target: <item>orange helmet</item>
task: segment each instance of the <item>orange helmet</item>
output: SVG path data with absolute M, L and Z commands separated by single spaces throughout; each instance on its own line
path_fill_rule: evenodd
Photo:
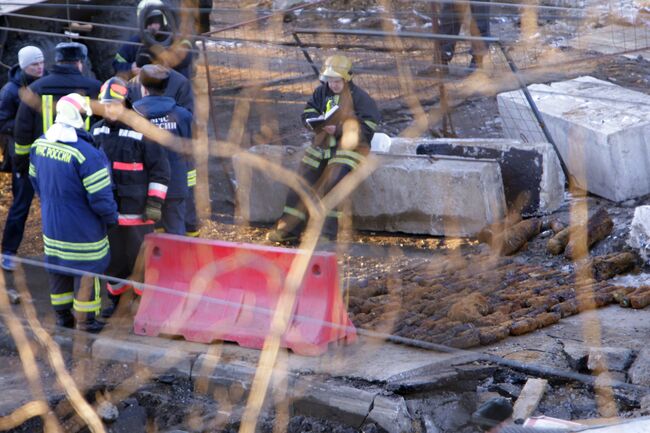
M 327 78 L 341 78 L 346 81 L 350 81 L 352 77 L 351 69 L 352 67 L 352 61 L 347 57 L 343 55 L 333 55 L 326 59 L 320 74 L 320 80 L 325 82 Z

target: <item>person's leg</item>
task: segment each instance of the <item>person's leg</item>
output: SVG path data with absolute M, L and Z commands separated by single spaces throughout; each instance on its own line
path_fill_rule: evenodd
M 73 277 L 66 275 L 50 272 L 48 275 L 51 303 L 56 314 L 56 324 L 63 327 L 70 328 L 74 327 L 74 318 L 71 311 L 73 306 L 74 296 L 74 284 Z
M 185 214 L 186 200 L 175 198 L 169 199 L 168 197 L 163 204 L 162 211 L 162 226 L 165 233 L 180 235 L 185 235 Z
M 195 194 L 195 188 L 196 187 L 192 186 L 188 188 L 188 196 L 186 200 L 185 225 L 185 234 L 190 237 L 198 237 L 200 227 L 197 213 L 196 209 Z
M 463 20 L 462 7 L 453 3 L 443 3 L 441 6 L 439 30 L 439 34 L 455 36 L 459 34 Z M 441 59 L 443 64 L 447 64 L 453 58 L 456 42 L 455 40 L 445 40 L 440 44 L 441 54 Z
M 308 217 L 306 208 L 299 195 L 292 189 L 290 189 L 283 210 L 283 214 L 276 224 L 276 228 L 269 233 L 268 240 L 275 242 L 283 242 L 294 241 L 298 239 L 304 229 Z M 299 166 L 298 175 L 304 179 L 308 185 L 314 185 L 320 177 L 325 169 L 327 161 L 326 157 L 331 150 L 329 149 L 324 150 L 315 146 L 311 146 L 307 148 Z
M 96 315 L 101 311 L 101 282 L 99 278 L 85 275 L 83 276 L 74 276 L 74 294 L 73 308 L 76 319 L 76 328 L 80 330 L 92 333 L 97 333 L 102 330 L 105 324 L 96 320 Z
M 472 18 L 471 22 L 470 31 L 471 35 L 477 37 L 488 37 L 490 32 L 490 4 L 488 0 L 480 4 L 477 3 L 470 6 Z M 488 44 L 484 41 L 473 41 L 471 45 L 472 59 L 470 67 L 482 67 L 484 58 L 488 53 Z
M 34 190 L 27 174 L 12 171 L 12 187 L 13 201 L 8 214 L 4 229 L 2 244 L 2 254 L 15 255 L 17 252 L 23 237 L 26 222 L 34 195 Z M 5 268 L 5 262 L 2 267 Z
M 356 151 L 337 149 L 334 157 L 329 160 L 328 165 L 318 189 L 319 196 L 323 197 L 327 194 L 347 175 L 361 164 L 364 159 L 364 154 Z M 330 210 L 326 216 L 322 232 L 322 236 L 330 240 L 336 240 L 338 231 L 338 222 L 340 215 L 340 206 L 335 209 Z

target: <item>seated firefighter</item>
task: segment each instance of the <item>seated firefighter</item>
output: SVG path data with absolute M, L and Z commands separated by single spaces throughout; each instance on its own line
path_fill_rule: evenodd
M 303 111 L 302 118 L 304 125 L 315 133 L 312 145 L 308 147 L 300 165 L 299 173 L 321 198 L 331 191 L 344 177 L 358 166 L 370 150 L 370 143 L 380 118 L 376 103 L 367 93 L 352 82 L 352 61 L 343 55 L 335 55 L 326 59 L 320 76 L 321 84 L 316 88 Z M 291 190 L 287 198 L 282 216 L 268 236 L 268 240 L 280 243 L 297 241 L 304 229 L 308 219 L 306 208 L 295 191 Z M 321 236 L 327 240 L 335 240 L 337 236 L 339 212 L 333 209 L 326 217 Z
M 164 147 L 146 139 L 142 133 L 135 131 L 120 121 L 128 100 L 127 84 L 118 77 L 113 77 L 104 83 L 99 94 L 99 101 L 104 109 L 103 115 L 104 119 L 94 124 L 92 131 L 96 146 L 105 152 L 111 165 L 113 180 L 113 194 L 118 206 L 118 224 L 109 229 L 108 238 L 112 254 L 106 273 L 111 278 L 141 280 L 140 269 L 134 269 L 145 235 L 154 231 L 154 224 L 162 218 L 162 205 L 165 200 L 170 176 L 170 167 Z M 107 287 L 109 294 L 109 304 L 102 312 L 102 317 L 109 318 L 116 308 L 121 294 L 130 288 L 129 284 L 109 280 Z

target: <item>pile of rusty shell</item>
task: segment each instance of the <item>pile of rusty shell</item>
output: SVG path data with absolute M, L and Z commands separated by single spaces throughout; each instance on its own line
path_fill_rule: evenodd
M 624 252 L 622 253 L 615 253 L 603 256 L 595 257 L 592 262 L 593 275 L 596 280 L 601 281 L 609 279 L 617 275 L 631 271 L 637 266 L 637 257 L 634 253 L 628 252 Z
M 490 244 L 491 248 L 503 256 L 511 255 L 518 251 L 531 239 L 540 233 L 542 223 L 540 219 L 534 218 L 519 222 L 510 228 L 504 231 L 499 235 L 492 238 L 492 242 Z
M 507 231 L 522 220 L 521 214 L 517 213 L 510 213 L 502 220 L 489 225 L 485 227 L 479 232 L 478 237 L 478 242 L 488 244 L 492 246 L 492 242 L 498 237 L 503 235 L 503 233 Z
M 613 229 L 613 221 L 605 209 L 601 208 L 590 218 L 585 228 L 580 229 L 576 228 L 572 229 L 570 238 L 564 252 L 566 258 L 572 260 L 579 259 L 587 255 L 589 249 L 597 242 L 609 236 Z
M 554 255 L 558 255 L 562 253 L 566 247 L 569 240 L 570 234 L 570 228 L 564 228 L 559 232 L 549 239 L 547 243 L 547 250 L 550 254 Z

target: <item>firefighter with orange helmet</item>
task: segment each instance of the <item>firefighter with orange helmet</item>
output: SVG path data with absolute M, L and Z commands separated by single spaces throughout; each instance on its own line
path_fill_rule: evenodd
M 352 82 L 352 62 L 347 56 L 335 55 L 326 59 L 320 74 L 321 84 L 316 88 L 303 111 L 302 118 L 303 124 L 315 133 L 312 145 L 307 148 L 300 165 L 299 174 L 311 185 L 318 185 L 317 192 L 320 197 L 324 196 L 349 173 L 359 165 L 370 151 L 370 143 L 380 120 L 380 113 L 374 100 L 362 89 Z M 305 207 L 295 192 L 290 191 L 281 217 L 272 231 L 268 235 L 268 240 L 279 243 L 293 242 L 297 240 L 303 231 L 308 218 Z M 340 212 L 332 209 L 326 217 L 321 237 L 330 240 L 336 239 Z
M 170 166 L 163 147 L 145 138 L 143 134 L 132 129 L 120 121 L 128 100 L 128 84 L 116 76 L 103 83 L 98 98 L 104 109 L 103 119 L 93 125 L 91 131 L 96 145 L 105 152 L 111 165 L 113 182 L 113 194 L 118 206 L 119 217 L 118 224 L 109 230 L 108 235 L 112 256 L 105 274 L 120 279 L 138 279 L 142 276 L 134 269 L 145 235 L 154 231 L 154 223 L 160 220 L 170 177 Z M 127 284 L 109 280 L 107 287 L 109 294 L 109 303 L 102 313 L 102 317 L 111 317 L 123 292 L 131 287 Z

